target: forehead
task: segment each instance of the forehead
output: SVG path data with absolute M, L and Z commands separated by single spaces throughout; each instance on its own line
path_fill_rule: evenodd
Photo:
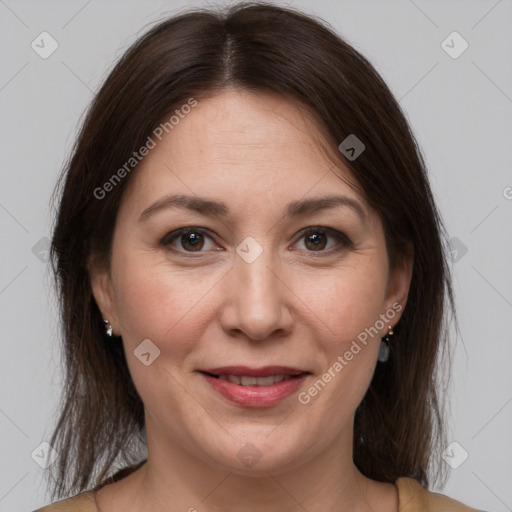
M 277 94 L 255 93 L 237 89 L 229 89 L 212 97 L 197 100 L 197 105 L 182 116 L 169 132 L 162 135 L 161 140 L 155 139 L 156 145 L 137 167 L 126 194 L 129 201 L 138 203 L 138 209 L 159 196 L 171 192 L 212 196 L 235 200 L 239 198 L 241 204 L 254 198 L 266 201 L 286 202 L 310 194 L 341 192 L 351 197 L 361 199 L 343 179 L 355 182 L 349 170 L 341 165 L 334 168 L 332 161 L 328 160 L 318 144 L 322 137 L 310 115 L 297 104 Z
M 312 135 L 316 132 L 316 128 L 309 118 L 305 109 L 285 97 L 270 93 L 255 93 L 231 88 L 215 96 L 199 101 L 197 106 L 189 116 L 189 123 L 183 123 L 183 130 L 178 130 L 177 137 L 183 136 L 194 140 L 201 141 L 203 145 L 219 145 L 223 149 L 227 149 L 231 146 L 244 146 L 257 150 L 272 149 L 281 145 L 299 143 L 308 147 L 312 144 Z

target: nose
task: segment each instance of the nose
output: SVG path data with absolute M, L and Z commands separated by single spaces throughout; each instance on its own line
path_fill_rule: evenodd
M 290 333 L 293 326 L 293 318 L 291 312 L 293 293 L 280 275 L 278 267 L 272 259 L 271 251 L 267 249 L 254 261 L 249 263 L 236 254 L 234 262 L 234 268 L 229 272 L 225 282 L 225 296 L 220 317 L 222 329 L 231 336 L 245 337 L 251 340 L 260 341 L 273 337 L 279 337 Z

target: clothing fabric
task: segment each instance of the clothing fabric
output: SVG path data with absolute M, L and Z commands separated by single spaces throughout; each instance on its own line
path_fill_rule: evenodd
M 400 477 L 395 483 L 398 489 L 399 507 L 399 512 L 484 512 L 467 506 L 462 503 L 444 495 L 428 491 L 415 480 L 407 477 Z M 96 505 L 94 492 L 88 491 L 36 510 L 33 512 L 100 512 Z

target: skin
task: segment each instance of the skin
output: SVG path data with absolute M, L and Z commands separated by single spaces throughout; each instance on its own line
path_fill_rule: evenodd
M 403 259 L 391 273 L 380 218 L 346 182 L 352 177 L 347 167 L 334 168 L 315 143 L 316 127 L 293 103 L 275 95 L 228 89 L 199 103 L 144 159 L 134 172 L 118 212 L 110 269 L 90 268 L 94 295 L 104 317 L 110 320 L 116 335 L 122 336 L 131 375 L 145 406 L 148 462 L 130 476 L 97 492 L 97 500 L 102 512 L 133 511 L 268 511 L 398 511 L 398 499 L 396 485 L 374 481 L 362 475 L 353 463 L 353 416 L 369 385 L 376 366 L 380 339 L 387 331 L 387 325 L 305 406 L 293 395 L 271 407 L 250 409 L 233 403 L 214 392 L 197 369 L 237 364 L 255 367 L 277 364 L 311 371 L 300 391 L 307 390 L 350 346 L 360 332 L 373 325 L 396 301 L 405 308 L 412 270 L 411 259 Z M 231 211 L 227 217 L 209 216 L 181 208 L 162 208 L 140 221 L 141 212 L 170 193 L 197 196 L 224 202 Z M 335 194 L 346 196 L 360 203 L 368 220 L 365 224 L 351 208 L 340 206 L 290 218 L 283 216 L 285 208 L 292 201 Z M 165 235 L 186 226 L 207 230 L 199 252 L 187 241 L 162 244 Z M 321 237 L 320 250 L 300 232 L 306 227 L 326 226 L 344 233 L 354 244 L 346 247 L 333 236 Z M 235 250 L 248 235 L 254 238 L 264 251 L 253 263 L 247 263 Z M 149 339 L 160 349 L 160 356 L 146 367 L 133 353 L 144 339 Z M 262 457 L 250 469 L 236 455 L 248 441 L 256 447 Z M 398 323 L 398 312 L 390 325 Z

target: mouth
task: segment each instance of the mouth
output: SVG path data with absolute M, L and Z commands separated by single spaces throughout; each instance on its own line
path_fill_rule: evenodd
M 268 407 L 276 404 L 297 391 L 305 379 L 311 372 L 295 368 L 279 366 L 270 366 L 259 368 L 251 368 L 243 366 L 231 366 L 218 368 L 199 370 L 214 391 L 219 393 L 230 401 L 246 407 Z
M 264 377 L 256 377 L 243 375 L 223 374 L 217 375 L 206 373 L 206 374 L 218 379 L 228 381 L 234 384 L 244 386 L 252 386 L 261 387 L 270 386 L 288 379 L 297 378 L 297 376 L 287 375 L 271 375 Z

